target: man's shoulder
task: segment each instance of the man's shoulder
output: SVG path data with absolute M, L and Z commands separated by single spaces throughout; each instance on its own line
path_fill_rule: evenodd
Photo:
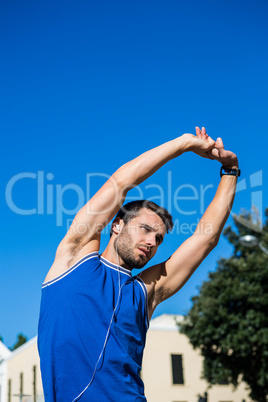
M 80 261 L 86 257 L 94 254 L 94 256 L 98 255 L 99 249 L 99 241 L 93 241 L 78 250 L 74 250 L 71 246 L 62 247 L 64 246 L 59 247 L 56 254 L 55 259 L 45 279 L 45 282 L 51 281 L 70 270 L 74 266 Z

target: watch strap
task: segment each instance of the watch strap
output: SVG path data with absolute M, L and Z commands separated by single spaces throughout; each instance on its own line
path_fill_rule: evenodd
M 234 176 L 239 177 L 241 173 L 241 170 L 239 169 L 235 169 L 237 168 L 231 169 L 225 168 L 222 166 L 220 171 L 220 175 L 221 177 L 225 175 L 230 175 Z

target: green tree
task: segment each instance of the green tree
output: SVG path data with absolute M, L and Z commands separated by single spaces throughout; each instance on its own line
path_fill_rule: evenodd
M 253 248 L 243 247 L 239 241 L 239 237 L 248 234 L 254 234 L 267 249 L 268 242 L 268 218 L 262 229 L 257 232 L 252 230 L 253 225 L 259 223 L 248 213 L 244 213 L 235 218 L 236 232 L 229 227 L 225 229 L 224 234 L 234 247 L 233 255 L 229 259 L 220 258 L 216 271 L 209 274 L 209 280 L 202 284 L 199 295 L 192 298 L 193 305 L 180 327 L 181 332 L 187 335 L 194 348 L 199 348 L 203 357 L 203 376 L 211 385 L 228 382 L 236 387 L 241 380 L 248 384 L 250 391 L 250 396 L 254 401 L 267 402 L 268 398 L 268 265 L 268 256 L 257 246 Z M 268 217 L 268 208 L 264 214 Z M 247 220 L 248 225 L 244 226 Z
M 3 344 L 3 338 L 0 334 L 0 340 Z
M 17 335 L 17 341 L 14 345 L 14 346 L 9 349 L 12 351 L 13 351 L 22 345 L 27 342 L 28 339 L 21 333 Z

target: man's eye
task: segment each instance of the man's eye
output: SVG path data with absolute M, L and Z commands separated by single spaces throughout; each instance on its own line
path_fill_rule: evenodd
M 147 227 L 143 226 L 142 227 L 142 228 L 144 231 L 149 232 L 149 229 Z

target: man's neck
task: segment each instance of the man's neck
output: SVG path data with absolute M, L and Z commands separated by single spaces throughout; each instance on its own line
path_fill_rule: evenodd
M 118 254 L 115 249 L 114 244 L 112 240 L 110 240 L 106 248 L 102 254 L 102 256 L 110 262 L 116 265 L 118 265 L 131 271 L 131 268 L 126 264 L 124 262 Z

